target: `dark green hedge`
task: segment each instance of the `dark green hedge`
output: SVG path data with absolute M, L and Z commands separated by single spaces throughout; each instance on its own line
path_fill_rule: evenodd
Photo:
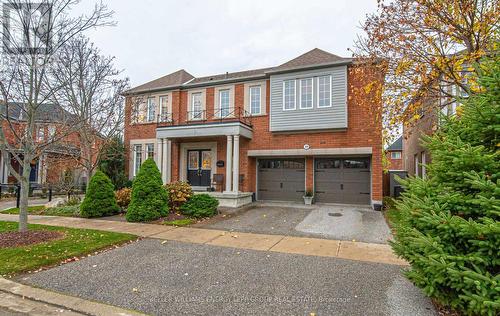
M 143 222 L 155 220 L 163 216 L 168 216 L 168 194 L 163 185 L 160 172 L 157 167 L 153 159 L 149 158 L 143 163 L 133 182 L 131 201 L 127 209 L 126 217 L 127 221 L 134 222 Z
M 120 209 L 116 201 L 114 193 L 114 187 L 110 179 L 101 171 L 97 171 L 92 177 L 88 186 L 85 197 L 80 207 L 80 216 L 89 218 L 94 217 L 111 216 L 119 213 Z
M 205 217 L 209 217 L 215 215 L 217 211 L 217 208 L 219 204 L 218 200 L 211 196 L 207 194 L 195 194 L 186 202 L 180 207 L 182 214 L 193 217 L 198 218 Z

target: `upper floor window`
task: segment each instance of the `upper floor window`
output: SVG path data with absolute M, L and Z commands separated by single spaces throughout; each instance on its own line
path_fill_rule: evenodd
M 169 103 L 169 99 L 168 95 L 164 96 L 160 96 L 159 100 L 160 104 L 160 110 L 161 120 L 164 121 L 168 120 L 169 116 L 169 109 L 168 107 Z
M 331 86 L 332 88 L 331 81 L 331 76 L 320 76 L 322 77 L 318 77 L 318 106 L 319 108 L 324 107 L 329 107 L 332 105 L 331 102 Z
M 219 93 L 219 115 L 216 116 L 223 118 L 226 117 L 230 115 L 230 92 L 229 88 L 224 90 L 220 90 Z
M 51 140 L 55 137 L 56 131 L 56 127 L 52 125 L 49 125 L 48 128 L 48 135 L 50 140 L 51 138 Z
M 296 106 L 295 87 L 296 83 L 295 80 L 287 80 L 283 82 L 283 110 L 295 110 Z
M 146 144 L 146 157 L 149 158 L 154 158 L 154 143 L 150 143 Z
M 391 152 L 391 159 L 401 159 L 401 152 L 397 151 L 395 152 Z
M 155 115 L 155 110 L 156 106 L 155 103 L 155 99 L 152 97 L 147 99 L 147 121 L 150 122 L 154 121 Z
M 305 79 L 301 79 L 300 82 L 300 108 L 303 109 L 309 109 L 313 107 L 313 79 L 311 78 L 307 78 Z
M 252 115 L 256 115 L 261 114 L 261 86 L 251 86 L 249 92 L 250 90 L 250 112 Z
M 196 92 L 198 93 L 194 93 L 191 95 L 192 101 L 191 99 L 191 104 L 190 119 L 196 120 L 197 119 L 202 119 L 203 117 L 202 97 L 202 93 L 200 92 Z
M 43 126 L 39 126 L 37 129 L 37 140 L 40 141 L 40 142 L 45 140 L 45 127 Z

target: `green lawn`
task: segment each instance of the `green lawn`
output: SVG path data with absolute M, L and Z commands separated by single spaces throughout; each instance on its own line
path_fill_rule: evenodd
M 28 206 L 28 213 L 31 215 L 43 215 L 60 216 L 64 216 L 79 217 L 79 205 L 63 206 L 58 207 L 46 208 L 42 205 L 38 206 Z M 0 212 L 6 214 L 19 214 L 19 208 L 11 208 Z
M 39 225 L 29 225 L 29 229 L 38 230 L 46 230 L 59 231 L 65 234 L 64 238 L 34 245 L 10 248 L 0 248 L 0 275 L 11 275 L 36 269 L 42 267 L 57 264 L 64 260 L 72 257 L 85 255 L 110 246 L 124 243 L 137 238 L 135 235 L 84 229 L 79 229 Z M 0 221 L 0 232 L 13 231 L 18 230 L 18 223 Z
M 180 226 L 178 227 L 187 226 L 196 222 L 197 221 L 189 218 L 184 218 L 186 219 L 180 219 L 171 221 L 167 221 L 163 222 L 164 225 L 175 226 Z
M 43 205 L 37 205 L 35 206 L 28 206 L 28 213 L 34 215 L 38 215 L 42 214 L 45 209 L 45 206 Z M 9 209 L 8 209 L 1 211 L 1 213 L 6 214 L 19 214 L 19 208 L 11 208 Z

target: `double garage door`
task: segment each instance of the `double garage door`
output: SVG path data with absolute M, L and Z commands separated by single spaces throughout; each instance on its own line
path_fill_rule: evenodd
M 364 204 L 370 204 L 370 162 L 369 158 L 315 158 L 314 163 L 315 195 L 316 202 L 331 203 Z M 258 165 L 258 200 L 301 201 L 305 191 L 305 163 L 304 159 L 260 159 Z

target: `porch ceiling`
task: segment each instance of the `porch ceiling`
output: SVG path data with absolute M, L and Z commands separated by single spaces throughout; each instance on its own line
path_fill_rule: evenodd
M 184 125 L 158 127 L 156 130 L 156 138 L 182 138 L 191 137 L 214 136 L 239 135 L 246 138 L 251 139 L 253 138 L 253 129 L 247 125 L 240 122 L 218 122 L 214 123 L 208 123 Z

